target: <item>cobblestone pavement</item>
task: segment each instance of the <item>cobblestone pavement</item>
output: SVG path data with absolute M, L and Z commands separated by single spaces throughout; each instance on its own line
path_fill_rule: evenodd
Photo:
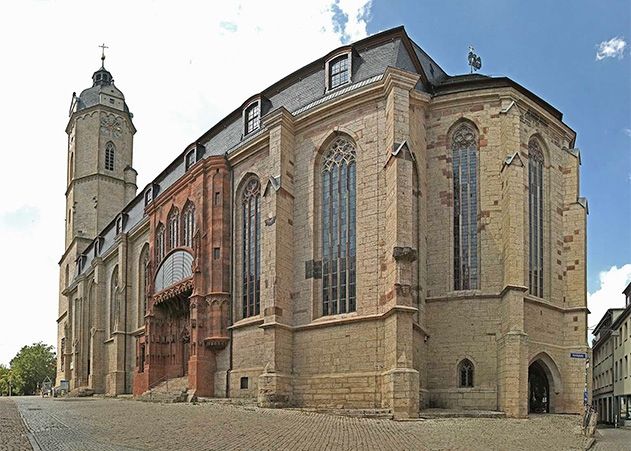
M 143 403 L 129 400 L 103 399 L 66 399 L 18 398 L 17 402 L 24 418 L 43 450 L 300 450 L 565 450 L 582 449 L 586 440 L 580 435 L 579 416 L 535 416 L 528 420 L 485 419 L 479 418 L 430 420 L 398 422 L 386 420 L 343 417 L 297 410 L 265 409 L 214 402 L 196 405 Z
M 30 451 L 32 448 L 26 434 L 27 432 L 25 428 L 16 405 L 11 398 L 0 398 L 0 451 Z
M 631 429 L 627 428 L 599 428 L 598 431 L 601 435 L 597 437 L 596 445 L 591 449 L 599 451 L 631 451 Z

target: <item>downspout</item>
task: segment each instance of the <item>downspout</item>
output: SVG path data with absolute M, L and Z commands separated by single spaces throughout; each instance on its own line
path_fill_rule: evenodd
M 230 240 L 230 249 L 231 247 L 230 258 L 229 287 L 230 287 L 229 300 L 229 316 L 228 321 L 231 327 L 233 323 L 233 312 L 234 308 L 233 301 L 234 300 L 233 271 L 235 258 L 234 233 L 233 221 L 232 220 L 233 214 L 232 207 L 234 204 L 234 174 L 228 160 L 227 155 L 225 157 L 230 176 L 230 202 L 228 206 L 229 210 Z M 226 397 L 229 397 L 230 391 L 230 377 L 233 367 L 233 329 L 229 328 L 229 368 L 226 380 Z
M 128 278 L 128 257 L 129 243 L 126 234 L 125 236 L 125 250 L 124 259 L 125 257 L 124 266 L 125 276 L 124 299 L 124 345 L 123 356 L 124 360 L 123 364 L 124 382 L 124 393 L 127 394 L 128 393 L 127 386 L 127 320 L 128 298 L 128 287 L 129 283 Z

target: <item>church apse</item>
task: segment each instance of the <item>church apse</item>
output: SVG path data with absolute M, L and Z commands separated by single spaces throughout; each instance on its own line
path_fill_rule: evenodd
M 230 253 L 229 204 L 229 174 L 223 158 L 210 157 L 190 167 L 186 175 L 147 205 L 146 211 L 150 219 L 149 254 L 147 265 L 147 312 L 144 319 L 144 333 L 138 337 L 136 345 L 136 369 L 134 373 L 134 394 L 139 395 L 168 379 L 188 377 L 188 389 L 198 396 L 213 396 L 218 353 L 227 352 L 229 311 L 229 259 Z

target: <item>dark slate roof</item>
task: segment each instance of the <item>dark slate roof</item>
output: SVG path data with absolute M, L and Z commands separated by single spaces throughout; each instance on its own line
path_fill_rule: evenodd
M 79 111 L 101 103 L 101 94 L 117 98 L 123 101 L 124 109 L 125 112 L 129 112 L 123 93 L 114 84 L 114 82 L 110 72 L 103 67 L 102 67 L 93 73 L 93 86 L 82 91 L 80 95 L 76 98 L 77 104 L 76 111 Z M 103 76 L 102 80 L 97 81 L 96 78 L 97 74 Z
M 283 107 L 293 114 L 300 113 L 358 87 L 380 80 L 389 66 L 416 73 L 421 77 L 415 89 L 437 95 L 461 89 L 483 89 L 485 82 L 499 80 L 527 93 L 560 119 L 562 114 L 548 104 L 516 83 L 506 78 L 492 78 L 475 74 L 451 77 L 415 43 L 408 37 L 404 27 L 400 26 L 368 37 L 348 46 L 341 47 L 295 71 L 249 99 L 208 130 L 192 143 L 203 144 L 204 152 L 203 157 L 225 155 L 257 134 L 256 132 L 247 137 L 243 137 L 242 110 L 256 97 L 266 99 L 266 108 L 262 111 L 262 115 Z M 353 58 L 351 84 L 325 93 L 325 63 L 329 56 L 346 48 L 351 49 Z M 192 147 L 188 145 L 182 153 L 149 184 L 158 186 L 158 193 L 163 192 L 185 173 L 184 155 Z M 145 188 L 122 210 L 129 216 L 124 230 L 129 231 L 144 218 L 144 196 Z M 94 86 L 83 91 L 79 97 L 83 109 L 98 104 L 101 89 L 113 90 L 124 99 L 123 94 L 113 84 Z M 115 218 L 100 235 L 104 238 L 101 254 L 113 246 L 115 238 Z M 88 268 L 93 254 L 94 241 L 85 251 L 86 261 L 84 268 Z

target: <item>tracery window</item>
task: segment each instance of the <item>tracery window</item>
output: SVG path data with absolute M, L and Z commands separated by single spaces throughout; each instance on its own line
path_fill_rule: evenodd
M 149 278 L 148 263 L 149 265 L 149 247 L 146 243 L 141 252 L 139 263 L 139 275 L 138 279 L 139 287 L 139 307 L 140 305 L 138 322 L 140 327 L 144 324 L 144 320 L 147 310 L 147 290 Z
M 253 177 L 246 183 L 242 197 L 242 317 L 244 318 L 260 314 L 260 239 L 261 235 L 260 224 L 260 195 L 261 193 L 259 179 Z
M 195 207 L 192 202 L 188 201 L 185 206 L 183 210 L 182 219 L 182 246 L 192 247 L 193 242 L 193 238 L 195 223 Z
M 248 134 L 260 128 L 260 105 L 258 101 L 251 105 L 246 109 L 245 116 L 245 134 Z
M 529 142 L 528 146 L 529 152 L 529 289 L 530 293 L 536 296 L 543 297 L 543 183 L 543 170 L 544 160 L 543 153 L 537 140 L 533 138 Z
M 115 147 L 114 145 L 111 141 L 106 144 L 105 155 L 105 169 L 110 171 L 114 171 L 115 151 Z
M 116 266 L 113 271 L 110 286 L 110 335 L 115 331 L 118 320 L 118 290 L 119 284 L 118 271 L 118 267 Z
M 161 223 L 156 227 L 155 246 L 155 250 L 156 262 L 157 264 L 164 258 L 165 254 L 165 226 Z
M 472 362 L 468 359 L 464 359 L 458 364 L 459 383 L 459 387 L 474 387 L 474 367 Z
M 356 198 L 356 150 L 354 144 L 345 137 L 339 137 L 333 141 L 323 156 L 322 167 L 322 308 L 323 316 L 356 311 L 356 243 L 355 232 L 356 214 L 355 210 Z
M 478 232 L 477 228 L 478 200 L 478 188 L 477 133 L 473 127 L 467 123 L 461 123 L 452 135 L 453 189 L 453 217 L 454 225 L 453 229 L 454 255 L 454 290 L 460 290 L 477 289 L 479 276 L 478 271 Z
M 178 234 L 179 212 L 175 207 L 171 209 L 167 218 L 168 232 L 168 246 L 169 250 L 176 248 L 178 245 Z
M 329 66 L 329 89 L 333 89 L 346 83 L 350 80 L 349 73 L 349 55 L 345 54 L 330 61 Z

